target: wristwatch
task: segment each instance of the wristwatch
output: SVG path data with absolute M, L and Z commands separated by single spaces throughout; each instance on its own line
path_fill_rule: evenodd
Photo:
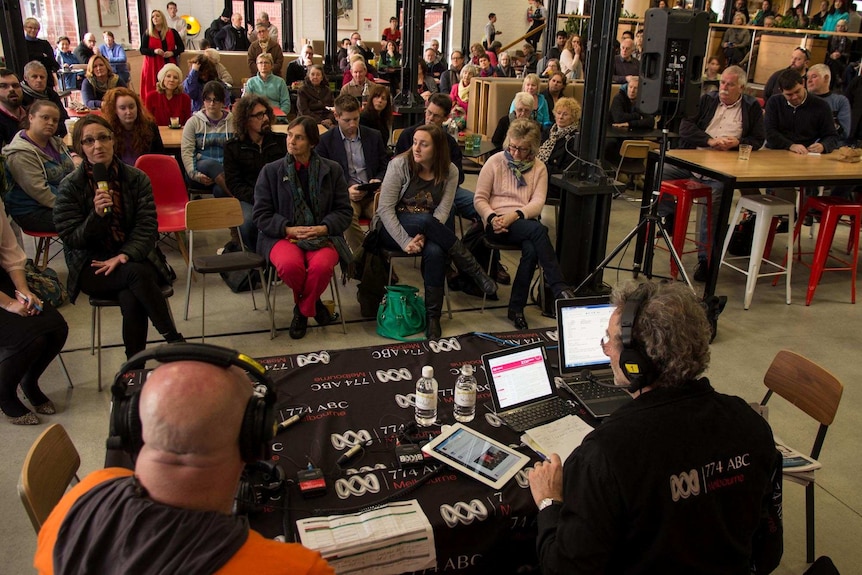
M 561 505 L 562 503 L 561 501 L 550 498 L 544 498 L 539 502 L 538 507 L 538 511 L 540 512 L 552 505 Z

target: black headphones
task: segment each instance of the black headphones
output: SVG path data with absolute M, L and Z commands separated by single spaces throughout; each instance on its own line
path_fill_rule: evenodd
M 274 407 L 276 399 L 275 388 L 264 367 L 252 358 L 235 350 L 207 344 L 173 343 L 139 352 L 120 367 L 112 385 L 112 408 L 110 418 L 110 435 L 108 441 L 108 449 L 121 448 L 135 458 L 143 445 L 142 432 L 139 410 L 139 398 L 143 384 L 130 394 L 124 374 L 131 370 L 142 369 L 147 361 L 153 359 L 163 363 L 179 361 L 197 361 L 225 368 L 233 366 L 246 370 L 255 383 L 264 388 L 263 395 L 253 394 L 246 406 L 238 440 L 243 461 L 249 463 L 270 458 L 270 441 L 275 437 L 275 426 Z
M 286 494 L 286 475 L 282 468 L 274 461 L 257 461 L 246 465 L 243 471 L 238 485 L 232 512 L 236 515 L 247 515 L 262 511 L 266 502 L 281 494 Z
M 655 376 L 653 363 L 646 353 L 641 343 L 636 340 L 633 335 L 634 326 L 637 320 L 640 308 L 647 296 L 646 288 L 641 287 L 634 291 L 624 305 L 621 315 L 621 336 L 623 348 L 620 354 L 619 361 L 620 367 L 630 382 L 629 391 L 633 393 L 651 384 Z

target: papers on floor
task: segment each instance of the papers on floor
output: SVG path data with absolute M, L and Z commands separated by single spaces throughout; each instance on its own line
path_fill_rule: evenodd
M 778 437 L 774 436 L 775 447 L 781 452 L 783 459 L 783 473 L 785 477 L 798 483 L 805 484 L 814 480 L 814 471 L 822 467 L 821 463 L 805 455 L 790 447 Z
M 574 414 L 562 418 L 541 426 L 529 429 L 521 437 L 521 441 L 545 459 L 552 453 L 557 453 L 563 461 L 580 445 L 586 435 L 594 429 Z
M 337 573 L 388 575 L 436 567 L 436 555 L 433 532 L 430 522 L 416 500 L 402 502 L 395 502 L 364 513 L 311 518 L 298 521 L 297 525 L 302 544 L 307 547 L 319 551 Z

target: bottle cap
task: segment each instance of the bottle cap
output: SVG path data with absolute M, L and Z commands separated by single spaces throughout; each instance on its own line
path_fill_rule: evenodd
M 432 366 L 424 366 L 422 369 L 422 377 L 427 378 L 432 378 L 434 375 L 434 370 Z
M 465 364 L 461 366 L 461 374 L 467 376 L 473 375 L 474 371 L 473 365 L 469 364 Z

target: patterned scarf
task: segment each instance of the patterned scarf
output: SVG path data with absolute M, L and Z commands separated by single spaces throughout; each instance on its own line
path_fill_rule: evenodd
M 287 167 L 286 174 L 283 178 L 289 185 L 294 208 L 294 225 L 301 226 L 317 225 L 322 219 L 319 202 L 320 198 L 319 177 L 321 162 L 320 157 L 312 151 L 308 168 L 308 190 L 303 190 L 301 182 L 295 164 L 295 158 L 288 154 L 286 158 Z M 314 251 L 331 244 L 328 235 L 308 240 L 301 240 L 296 244 L 305 251 Z
M 507 149 L 503 153 L 507 162 L 507 166 L 517 181 L 519 187 L 523 187 L 527 185 L 524 175 L 531 170 L 534 165 L 534 159 L 528 160 L 523 160 L 519 161 L 514 159 Z
M 559 140 L 563 140 L 570 135 L 577 133 L 578 129 L 578 123 L 574 123 L 561 129 L 555 123 L 550 130 L 549 138 L 541 145 L 537 158 L 546 164 L 556 145 Z
M 119 78 L 116 74 L 111 74 L 105 82 L 101 82 L 93 75 L 88 75 L 87 78 L 92 86 L 100 93 L 104 94 L 104 93 L 113 88 L 117 87 Z
M 125 243 L 126 235 L 122 225 L 124 210 L 119 171 L 119 167 L 122 162 L 118 156 L 114 156 L 111 164 L 107 167 L 108 175 L 108 187 L 112 197 L 112 210 L 108 215 L 111 234 L 110 240 L 105 242 L 109 252 L 115 251 Z M 93 166 L 88 160 L 84 159 L 83 166 L 89 186 L 95 198 L 98 191 L 97 184 L 93 175 Z

